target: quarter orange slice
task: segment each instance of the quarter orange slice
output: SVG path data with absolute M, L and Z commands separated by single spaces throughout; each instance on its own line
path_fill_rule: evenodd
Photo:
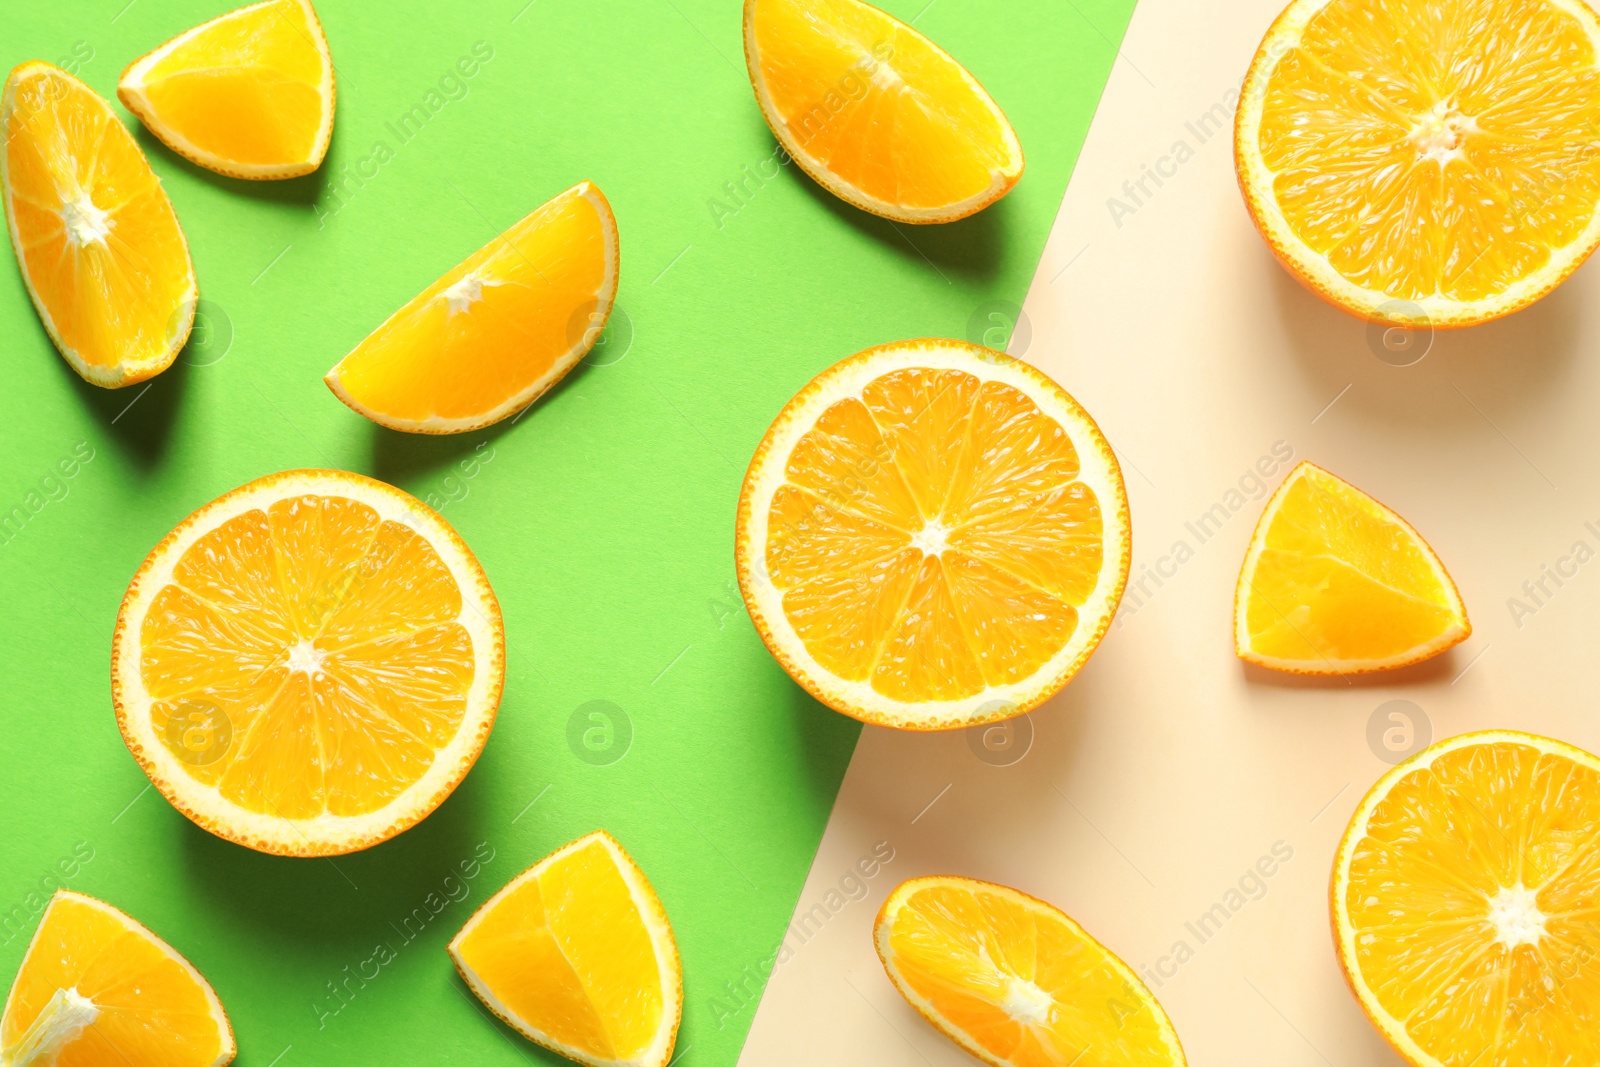
M 362 849 L 386 840 L 421 820 L 448 796 L 476 761 L 493 724 L 504 680 L 504 639 L 500 607 L 476 558 L 443 519 L 416 499 L 383 483 L 341 471 L 299 470 L 273 475 L 244 485 L 196 511 L 157 545 L 132 579 L 118 616 L 112 655 L 112 693 L 119 725 L 130 749 L 156 787 L 186 816 L 217 835 L 266 853 L 327 856 Z
M 968 1052 L 994 1067 L 1177 1067 L 1187 1063 L 1176 1033 L 1162 1006 L 1133 970 L 1060 910 L 1015 889 L 962 877 L 931 876 L 911 879 L 894 888 L 877 916 L 873 932 L 878 954 L 894 986 L 927 1021 Z
M 1459 735 L 1426 749 L 1384 774 L 1359 805 L 1341 841 L 1331 876 L 1332 925 L 1340 963 L 1356 999 L 1378 1030 L 1414 1067 L 1539 1067 L 1600 1062 L 1600 1031 L 1594 1026 L 1600 991 L 1600 764 L 1595 756 L 1558 741 L 1510 730 Z
M 1301 674 L 1351 674 L 1406 666 L 1437 654 L 1471 636 L 1471 626 L 1455 584 L 1430 546 L 1404 519 L 1366 494 L 1319 467 L 1304 461 L 1292 471 L 1268 502 L 1248 548 L 1235 593 L 1235 637 L 1238 656 L 1261 666 Z
M 617 290 L 619 254 L 616 222 L 606 198 L 595 185 L 585 181 L 550 200 L 437 280 L 383 323 L 325 376 L 326 385 L 348 406 L 381 425 L 406 432 L 444 434 L 480 429 L 521 411 L 560 380 L 584 357 L 604 329 Z
M 744 35 L 747 64 L 758 103 L 777 140 L 813 179 L 838 197 L 868 212 L 906 223 L 941 223 L 967 217 L 1003 197 L 1023 175 L 1024 156 L 1014 130 L 994 100 L 964 67 L 910 26 L 859 0 L 745 0 Z
M 591 1067 L 662 1067 L 670 1061 L 682 1010 L 682 973 L 678 951 L 666 913 L 646 877 L 618 842 L 602 830 L 566 845 L 512 880 L 470 918 L 448 947 L 456 967 L 471 989 L 498 1017 L 536 1043 Z
M 192 965 L 156 935 L 113 906 L 77 893 L 60 889 L 50 900 L 11 988 L 0 1024 L 0 1063 L 14 1067 L 220 1067 L 232 1061 L 237 1050 L 229 1022 L 214 991 Z
M 825 370 L 787 404 L 764 437 L 746 473 L 737 519 L 737 571 L 750 616 L 769 649 L 794 679 L 829 707 L 868 722 L 908 729 L 949 729 L 1016 716 L 1036 706 L 1062 688 L 1096 649 L 1119 603 L 1128 574 L 1130 542 L 1127 496 L 1115 456 L 1092 419 L 1064 390 L 1035 368 L 991 350 L 957 341 L 917 339 L 868 349 Z
M 250 179 L 283 179 L 310 173 L 320 165 L 330 143 L 335 107 L 334 69 L 325 36 L 310 0 L 265 0 L 218 17 L 182 33 L 129 65 L 119 79 L 118 98 L 165 144 L 194 163 L 229 176 Z
M 1592 150 L 1600 109 L 1600 20 L 1584 0 L 1294 0 L 1271 27 L 1249 69 L 1236 115 L 1236 165 L 1246 204 L 1270 247 L 1294 275 L 1331 302 L 1360 317 L 1407 326 L 1466 327 L 1530 305 L 1573 272 L 1600 243 L 1600 154 Z
M 70 364 L 87 382 L 118 388 L 146 380 L 169 366 L 189 336 L 198 291 L 186 241 L 168 198 L 141 151 L 106 102 L 76 78 L 47 63 L 29 61 L 12 70 L 0 102 L 0 181 L 11 240 L 26 289 L 51 339 Z

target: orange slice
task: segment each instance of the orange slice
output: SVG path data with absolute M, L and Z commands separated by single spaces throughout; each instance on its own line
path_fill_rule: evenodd
M 1384 774 L 1359 805 L 1341 841 L 1332 873 L 1331 910 L 1338 955 L 1351 989 L 1370 1020 L 1406 1061 L 1417 1067 L 1529 1067 L 1600 1062 L 1600 1032 L 1593 1023 L 1600 1006 L 1600 825 L 1600 759 L 1559 741 L 1508 730 L 1459 735 L 1426 749 Z
M 119 82 L 118 97 L 164 144 L 196 164 L 225 175 L 248 179 L 283 179 L 310 173 L 321 164 L 330 142 L 335 108 L 334 71 L 326 39 L 310 0 L 266 0 L 212 19 L 175 37 L 126 67 Z
M 877 916 L 873 932 L 878 954 L 894 986 L 929 1023 L 974 1056 L 995 1067 L 1180 1067 L 1187 1062 L 1169 1018 L 1148 988 L 1127 965 L 1060 910 L 1015 889 L 962 877 L 931 876 L 911 879 L 894 888 Z
M 184 815 L 217 835 L 266 853 L 326 856 L 370 847 L 419 822 L 448 796 L 475 762 L 493 724 L 504 678 L 504 639 L 500 609 L 482 569 L 456 533 L 431 508 L 391 486 L 342 471 L 298 470 L 254 480 L 199 509 L 157 545 L 134 576 L 118 616 L 112 655 L 112 694 L 123 738 L 153 783 Z
M 114 907 L 78 893 L 60 889 L 50 900 L 11 988 L 0 1024 L 0 1062 L 12 1067 L 220 1067 L 232 1061 L 237 1050 L 229 1022 L 213 989 L 188 961 L 148 929 Z
M 1394 668 L 1422 661 L 1468 638 L 1472 629 L 1456 587 L 1435 552 L 1404 519 L 1366 494 L 1307 461 L 1294 468 L 1266 505 L 1246 554 L 1235 594 L 1235 646 L 1239 657 L 1265 667 L 1301 674 L 1350 674 Z
M 437 280 L 383 323 L 325 376 L 326 385 L 348 406 L 383 426 L 407 432 L 445 434 L 480 429 L 521 411 L 566 375 L 596 342 L 611 311 L 617 287 L 619 254 L 616 222 L 606 198 L 595 185 L 585 181 L 550 200 Z
M 967 217 L 1006 195 L 1022 176 L 1025 158 L 1015 133 L 997 104 L 965 68 L 913 28 L 859 0 L 745 0 L 744 35 L 747 64 L 758 103 L 777 140 L 813 179 L 838 197 L 866 211 L 905 223 L 941 223 Z
M 146 380 L 169 366 L 188 338 L 198 291 L 186 241 L 168 198 L 141 151 L 105 101 L 77 79 L 48 63 L 28 62 L 12 70 L 0 102 L 0 176 L 9 231 L 24 283 L 51 340 L 83 379 L 100 386 L 121 387 Z
M 663 1067 L 670 1061 L 682 1010 L 682 974 L 678 951 L 666 913 L 642 871 L 611 835 L 599 830 L 566 845 L 513 879 L 470 918 L 449 945 L 449 952 L 464 981 L 497 1016 L 531 1040 L 575 1061 L 599 1067 Z
M 1600 20 L 1582 0 L 1294 0 L 1271 27 L 1249 69 L 1236 115 L 1236 165 L 1245 200 L 1260 231 L 1287 269 L 1324 297 L 1357 316 L 1404 325 L 1464 326 L 1503 316 L 1535 301 L 1573 272 L 1600 243 L 1600 155 L 1592 147 L 1600 106 Z
M 1082 667 L 1105 633 L 1126 585 L 1131 547 L 1125 487 L 1113 452 L 1086 411 L 1038 369 L 991 350 L 952 340 L 916 340 L 870 348 L 824 371 L 789 402 L 765 435 L 745 476 L 737 520 L 737 570 L 749 614 L 769 649 L 794 679 L 829 707 L 865 721 L 904 729 L 949 729 L 1016 716 L 1054 695 Z

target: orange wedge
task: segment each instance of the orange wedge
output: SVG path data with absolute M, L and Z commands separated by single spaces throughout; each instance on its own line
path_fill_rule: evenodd
M 912 27 L 859 0 L 745 0 L 744 36 L 747 64 L 758 103 L 777 140 L 813 179 L 838 197 L 866 211 L 905 223 L 942 223 L 969 216 L 1006 195 L 1022 176 L 1025 158 L 1015 133 L 997 104 L 966 69 Z
M 1413 1067 L 1536 1067 L 1600 1063 L 1600 1033 L 1594 1021 L 1600 1008 L 1600 820 L 1600 758 L 1558 741 L 1509 730 L 1457 736 L 1424 750 L 1386 773 L 1360 803 L 1341 841 L 1332 872 L 1331 907 L 1336 950 L 1350 986 L 1370 1021 Z
M 1600 20 L 1583 0 L 1294 0 L 1271 27 L 1249 69 L 1236 115 L 1236 167 L 1248 209 L 1272 250 L 1294 275 L 1331 302 L 1362 318 L 1402 325 L 1465 326 L 1495 318 L 1531 304 L 1571 274 L 1600 243 L 1600 154 L 1592 149 L 1600 119 Z
M 169 366 L 189 336 L 198 293 L 186 241 L 168 198 L 141 151 L 106 102 L 76 78 L 47 63 L 29 61 L 12 70 L 0 102 L 0 177 L 9 232 L 24 283 L 51 340 L 83 379 L 100 386 L 121 387 L 146 380 Z
M 789 402 L 763 438 L 745 478 L 737 519 L 736 564 L 748 613 L 769 649 L 794 679 L 834 710 L 880 725 L 921 730 L 958 728 L 1020 715 L 1053 695 L 1082 667 L 1105 633 L 1127 582 L 1130 546 L 1128 502 L 1117 459 L 1090 416 L 1054 382 L 1029 364 L 965 342 L 917 339 L 868 349 L 824 371 Z
M 1235 649 L 1241 658 L 1264 667 L 1301 674 L 1350 674 L 1402 667 L 1435 655 L 1471 636 L 1471 626 L 1455 585 L 1431 547 L 1404 519 L 1366 494 L 1307 461 L 1294 468 L 1266 505 L 1246 554 L 1235 594 Z
M 212 19 L 183 33 L 127 66 L 117 86 L 119 99 L 168 147 L 200 166 L 235 178 L 282 179 L 310 173 L 320 165 L 330 143 L 335 107 L 334 70 L 325 36 L 310 0 L 266 0 Z
M 448 796 L 475 762 L 493 724 L 504 680 L 504 639 L 500 609 L 482 569 L 456 533 L 431 508 L 391 486 L 342 471 L 298 470 L 251 481 L 196 511 L 157 545 L 132 579 L 118 616 L 112 654 L 112 691 L 118 722 L 128 746 L 156 787 L 184 814 L 211 833 L 261 851 L 287 855 L 335 855 L 377 845 L 421 820 Z
M 968 1052 L 994 1067 L 1181 1067 L 1186 1061 L 1176 1033 L 1162 1007 L 1134 971 L 1060 910 L 1015 889 L 962 877 L 931 876 L 911 879 L 894 888 L 877 916 L 873 932 L 878 955 L 895 987 L 928 1022 Z
M 413 433 L 458 433 L 485 427 L 521 411 L 566 375 L 587 353 L 603 330 L 617 291 L 619 253 L 616 222 L 606 198 L 595 185 L 585 181 L 550 200 L 437 280 L 383 323 L 325 376 L 326 385 L 348 406 L 382 426 Z
M 0 1063 L 17 1067 L 220 1067 L 232 1061 L 237 1050 L 229 1022 L 214 991 L 192 965 L 156 935 L 113 906 L 77 893 L 61 889 L 52 896 L 11 988 L 0 1024 Z
M 498 1017 L 536 1043 L 591 1067 L 663 1067 L 670 1061 L 682 1010 L 682 973 L 677 947 L 664 909 L 642 871 L 611 835 L 599 830 L 566 845 L 513 879 L 470 918 L 448 947 L 461 977 Z

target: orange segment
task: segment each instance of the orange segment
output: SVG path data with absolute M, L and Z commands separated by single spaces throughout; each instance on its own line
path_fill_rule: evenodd
M 250 483 L 197 511 L 154 549 L 131 583 L 119 616 L 113 651 L 113 695 L 123 736 L 153 782 L 186 816 L 218 835 L 269 853 L 322 855 L 353 851 L 388 839 L 426 816 L 452 791 L 476 760 L 493 722 L 504 675 L 504 640 L 499 608 L 475 557 L 438 515 L 401 491 L 360 476 L 336 471 L 291 471 Z
M 329 372 L 324 381 L 345 404 L 383 426 L 415 433 L 457 433 L 488 426 L 524 409 L 568 373 L 596 342 L 610 313 L 617 287 L 619 254 L 615 218 L 600 189 L 585 181 L 550 200 L 436 281 L 387 320 Z
M 1456 587 L 1433 550 L 1405 520 L 1361 491 L 1311 463 L 1296 467 L 1268 502 L 1246 554 L 1235 595 L 1235 633 L 1238 656 L 1262 666 L 1305 674 L 1345 674 L 1398 667 L 1426 659 L 1466 639 L 1472 631 Z
M 236 1049 L 230 1024 L 212 988 L 192 966 L 160 938 L 116 908 L 81 894 L 61 889 L 51 898 L 11 988 L 0 1025 L 0 1062 L 15 1067 L 220 1067 L 233 1060 Z
M 175 151 L 203 167 L 237 178 L 282 179 L 310 173 L 320 165 L 331 139 L 335 97 L 334 72 L 326 39 L 310 0 L 265 0 L 210 20 L 183 33 L 130 64 L 119 80 L 118 97 L 154 134 Z
M 1127 498 L 1115 459 L 1092 419 L 1061 388 L 1032 367 L 989 350 L 953 341 L 923 340 L 869 349 L 828 369 L 790 401 L 769 430 L 747 472 L 738 520 L 737 547 L 741 587 L 763 640 L 793 677 L 832 708 L 866 721 L 912 729 L 952 728 L 1021 714 L 1059 690 L 1086 661 L 1106 629 L 1126 581 L 1129 546 Z
M 678 953 L 667 916 L 644 874 L 611 835 L 599 830 L 569 844 L 532 866 L 483 904 L 451 942 L 448 950 L 464 980 L 495 1014 L 530 1039 L 565 1056 L 598 1067 L 661 1067 L 670 1061 L 682 1007 L 682 975 Z
M 1130 968 L 1057 908 L 1008 887 L 961 877 L 931 876 L 911 879 L 894 889 L 877 916 L 873 933 L 879 957 L 896 988 L 925 1019 L 968 1052 L 995 1067 L 1181 1067 L 1186 1061 L 1172 1024 L 1153 995 Z
M 76 78 L 44 62 L 30 62 L 13 69 L 0 100 L 0 178 L 10 236 L 24 283 L 52 341 L 80 376 L 99 386 L 119 387 L 144 381 L 169 366 L 189 335 L 197 293 L 188 247 L 169 200 L 137 145 L 106 102 Z
M 1025 165 L 1022 150 L 1006 117 L 975 78 L 956 61 L 908 25 L 859 0 L 745 0 L 744 31 L 747 63 L 758 103 L 776 138 L 813 179 L 841 198 L 869 212 L 907 223 L 947 222 L 971 215 L 1005 195 L 1019 180 Z
M 1600 155 L 1593 151 L 1593 132 L 1600 120 L 1600 23 L 1588 5 L 1559 0 L 1294 0 L 1269 30 L 1246 79 L 1237 115 L 1236 160 L 1242 189 L 1256 223 L 1279 258 L 1309 286 L 1356 315 L 1399 323 L 1463 326 L 1498 317 L 1531 303 L 1564 279 L 1600 244 Z

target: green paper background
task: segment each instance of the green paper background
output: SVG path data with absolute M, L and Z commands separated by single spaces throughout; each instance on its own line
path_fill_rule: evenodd
M 149 385 L 109 392 L 82 383 L 53 350 L 12 267 L 1 268 L 0 513 L 21 504 L 28 521 L 0 535 L 0 752 L 0 974 L 14 973 L 48 891 L 60 883 L 118 904 L 167 938 L 211 979 L 235 1024 L 241 1065 L 556 1062 L 484 1014 L 456 977 L 442 947 L 476 905 L 534 859 L 595 826 L 612 830 L 648 872 L 674 921 L 687 977 L 681 1063 L 733 1064 L 753 1014 L 761 973 L 787 923 L 860 728 L 805 696 L 769 657 L 742 611 L 731 564 L 735 502 L 747 459 L 781 404 L 823 367 L 870 344 L 921 335 L 978 336 L 995 301 L 1021 303 L 1132 7 L 1132 0 L 909 0 L 885 4 L 963 60 L 1009 113 L 1028 155 L 1028 173 L 1010 197 L 975 218 L 941 228 L 896 226 L 839 203 L 789 165 L 768 180 L 746 177 L 775 153 L 745 77 L 737 0 L 505 0 L 501 2 L 318 0 L 339 75 L 333 150 L 317 175 L 281 183 L 238 182 L 195 168 L 137 130 L 189 237 L 203 298 L 195 337 L 176 365 Z M 440 506 L 483 563 L 505 610 L 509 675 L 496 729 L 473 773 L 432 817 L 389 843 L 336 861 L 269 858 L 214 838 L 182 818 L 149 785 L 121 742 L 111 711 L 107 658 L 120 596 L 148 549 L 190 511 L 249 479 L 303 465 L 374 474 Z M 618 317 L 595 354 L 518 422 L 455 438 L 408 437 L 372 426 L 334 400 L 320 375 L 406 299 L 545 199 L 584 178 L 596 181 L 616 208 L 623 252 Z M 68 66 L 110 99 L 126 62 L 221 9 L 215 0 L 59 0 L 6 6 L 0 21 L 4 65 L 40 58 Z M 612 701 L 632 727 L 631 748 L 609 766 L 582 761 L 568 742 L 568 719 L 593 700 Z M 408 141 L 389 127 L 415 105 L 437 108 Z M 351 979 L 382 941 L 397 955 L 369 981 Z M 493 51 L 470 78 L 440 82 L 475 48 Z M 70 478 L 42 482 L 76 449 L 94 456 Z M 459 879 L 461 862 L 487 857 L 474 880 Z

